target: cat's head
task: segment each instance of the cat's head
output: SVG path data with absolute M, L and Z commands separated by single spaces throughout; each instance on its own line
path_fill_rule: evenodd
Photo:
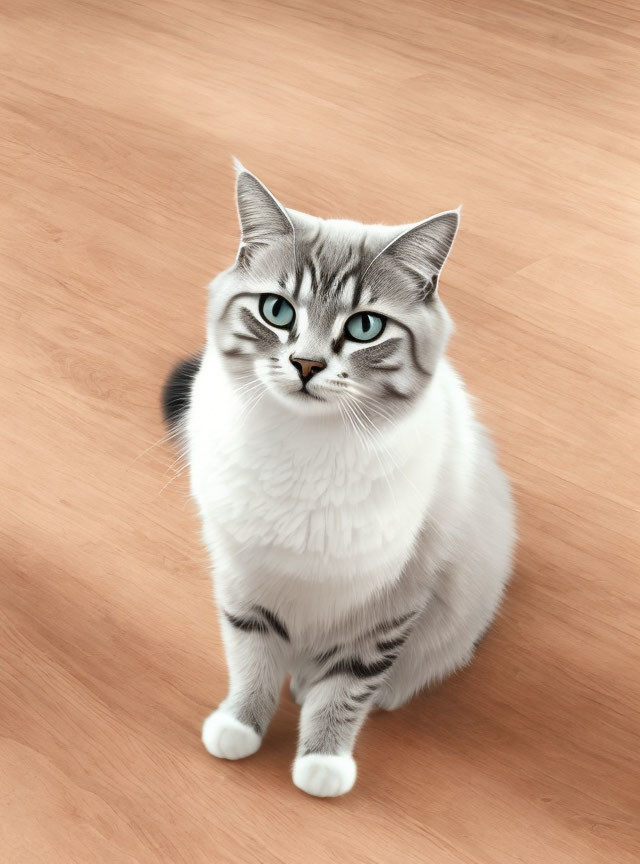
M 324 220 L 284 208 L 255 176 L 237 164 L 237 201 L 242 237 L 235 265 L 212 282 L 211 333 L 227 368 L 243 392 L 271 396 L 291 410 L 312 416 L 332 414 L 377 427 L 410 407 L 428 385 L 445 347 L 451 323 L 437 292 L 439 276 L 454 241 L 459 221 L 459 211 L 447 211 L 415 224 L 400 227 L 370 226 L 343 220 Z

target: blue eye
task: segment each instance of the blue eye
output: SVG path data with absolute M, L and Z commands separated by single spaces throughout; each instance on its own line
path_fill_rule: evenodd
M 347 320 L 345 328 L 347 337 L 358 342 L 369 342 L 380 336 L 386 326 L 386 318 L 376 314 L 368 312 L 359 312 Z
M 295 316 L 295 311 L 292 305 L 281 296 L 273 294 L 263 294 L 260 300 L 260 312 L 265 321 L 273 326 L 281 328 L 290 328 L 294 322 Z

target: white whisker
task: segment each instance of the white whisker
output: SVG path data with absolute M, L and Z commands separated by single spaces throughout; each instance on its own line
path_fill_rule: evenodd
M 130 467 L 137 463 L 142 458 L 152 450 L 157 447 L 172 440 L 180 437 L 184 431 L 182 422 L 178 427 L 171 430 L 164 435 L 159 439 L 149 446 L 135 457 L 130 464 Z

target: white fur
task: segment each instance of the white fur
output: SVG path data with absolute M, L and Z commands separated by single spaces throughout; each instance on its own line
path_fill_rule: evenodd
M 218 585 L 218 590 L 236 595 L 240 573 L 247 598 L 260 597 L 263 605 L 281 608 L 291 629 L 309 634 L 309 595 L 299 591 L 297 597 L 289 594 L 290 581 L 314 583 L 322 590 L 312 590 L 314 616 L 321 629 L 343 616 L 352 604 L 358 605 L 397 578 L 407 562 L 435 490 L 448 430 L 442 419 L 447 411 L 459 416 L 460 455 L 447 481 L 458 506 L 464 506 L 474 440 L 467 397 L 447 364 L 441 364 L 436 378 L 413 412 L 389 431 L 378 447 L 369 451 L 339 421 L 291 416 L 283 424 L 281 407 L 267 396 L 242 420 L 243 404 L 213 352 L 207 352 L 195 383 L 192 409 L 189 420 L 193 493 L 200 506 L 206 538 L 219 569 L 226 561 L 234 571 L 233 586 Z
M 230 714 L 222 709 L 218 709 L 209 715 L 204 721 L 202 729 L 202 740 L 207 751 L 216 757 L 231 760 L 243 759 L 253 754 L 259 749 L 261 742 L 261 737 L 250 727 L 239 721 Z
M 296 759 L 294 763 L 292 775 L 294 784 L 303 791 L 311 795 L 319 797 L 334 797 L 342 795 L 350 791 L 355 782 L 357 773 L 356 763 L 350 755 L 338 755 L 310 754 Z

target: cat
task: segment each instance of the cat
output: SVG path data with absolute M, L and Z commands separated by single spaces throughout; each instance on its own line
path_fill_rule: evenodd
M 446 211 L 416 224 L 391 227 L 317 218 L 283 207 L 260 180 L 237 162 L 236 193 L 242 238 L 235 263 L 212 281 L 204 353 L 178 366 L 165 385 L 164 408 L 170 427 L 185 439 L 192 485 L 214 567 L 214 585 L 230 678 L 228 696 L 204 722 L 201 739 L 210 754 L 225 759 L 244 759 L 259 748 L 288 673 L 293 698 L 302 706 L 298 748 L 292 771 L 294 785 L 314 796 L 338 796 L 351 790 L 357 775 L 352 752 L 358 732 L 372 709 L 394 709 L 469 662 L 477 644 L 495 616 L 511 571 L 515 531 L 512 498 L 486 432 L 476 421 L 463 384 L 443 354 L 453 326 L 439 295 L 439 278 L 458 230 L 459 210 Z

